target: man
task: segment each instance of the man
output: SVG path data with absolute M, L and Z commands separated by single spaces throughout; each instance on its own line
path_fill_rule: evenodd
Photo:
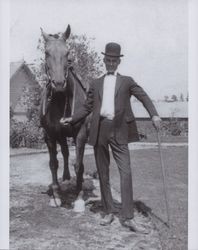
M 128 148 L 128 143 L 139 140 L 135 119 L 131 107 L 130 99 L 133 94 L 143 104 L 152 119 L 154 126 L 159 129 L 161 120 L 151 100 L 142 88 L 136 84 L 134 80 L 130 77 L 121 75 L 117 73 L 117 69 L 122 57 L 120 44 L 115 43 L 108 43 L 103 54 L 107 73 L 98 79 L 94 80 L 90 86 L 84 106 L 72 117 L 63 119 L 61 122 L 65 125 L 69 123 L 74 124 L 84 118 L 93 111 L 91 126 L 90 124 L 90 132 L 89 143 L 94 146 L 94 150 L 97 169 L 99 176 L 101 194 L 101 198 L 105 214 L 101 221 L 100 225 L 108 225 L 113 221 L 114 217 L 113 212 L 115 211 L 111 191 L 109 180 L 109 167 L 110 163 L 109 146 L 111 147 L 113 156 L 117 164 L 120 173 L 121 195 L 122 206 L 121 213 L 121 224 L 129 228 L 134 231 L 145 233 L 144 229 L 137 225 L 134 219 L 133 208 L 132 177 L 131 173 L 129 149 Z

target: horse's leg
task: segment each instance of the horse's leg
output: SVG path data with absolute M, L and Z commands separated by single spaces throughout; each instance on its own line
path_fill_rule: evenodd
M 83 159 L 85 146 L 87 139 L 87 133 L 85 124 L 83 124 L 80 129 L 75 139 L 76 143 L 76 157 L 75 170 L 77 177 L 77 192 L 80 192 L 82 189 L 83 176 L 84 170 Z
M 63 175 L 62 179 L 63 181 L 68 180 L 70 180 L 70 174 L 68 164 L 69 155 L 69 151 L 66 138 L 65 137 L 61 137 L 61 140 L 60 138 L 59 143 L 61 147 L 61 151 L 63 156 L 64 166 Z
M 52 139 L 48 136 L 46 134 L 45 139 L 48 148 L 49 154 L 49 164 L 52 176 L 52 185 L 51 185 L 53 193 L 55 204 L 56 206 L 60 206 L 61 204 L 60 196 L 59 193 L 60 189 L 58 181 L 58 177 L 57 173 L 58 167 L 57 153 L 57 149 L 56 140 Z

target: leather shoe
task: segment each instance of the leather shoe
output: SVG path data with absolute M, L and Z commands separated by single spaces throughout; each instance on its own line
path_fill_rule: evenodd
M 106 226 L 111 224 L 114 219 L 114 215 L 110 213 L 111 214 L 107 214 L 104 216 L 105 217 L 101 219 L 100 224 L 101 225 Z
M 132 231 L 139 233 L 146 234 L 150 233 L 149 232 L 148 230 L 140 226 L 136 223 L 134 219 L 126 219 L 128 220 L 121 221 L 121 225 L 128 228 Z

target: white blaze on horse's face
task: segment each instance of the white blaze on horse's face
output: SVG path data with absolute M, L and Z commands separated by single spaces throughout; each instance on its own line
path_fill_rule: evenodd
M 66 30 L 64 34 L 63 32 L 62 38 L 57 35 L 49 35 L 42 31 L 42 34 L 45 41 L 45 58 L 46 68 L 47 74 L 51 83 L 52 88 L 56 91 L 64 91 L 66 87 L 67 78 L 68 70 L 68 55 L 69 53 L 66 47 L 66 41 L 68 38 L 70 34 L 70 28 L 69 24 Z

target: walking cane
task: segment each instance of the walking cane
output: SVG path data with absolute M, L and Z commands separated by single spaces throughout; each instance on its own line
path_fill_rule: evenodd
M 161 144 L 160 136 L 159 131 L 157 128 L 157 136 L 158 146 L 160 158 L 160 163 L 162 171 L 163 182 L 163 186 L 164 194 L 166 205 L 167 219 L 168 219 L 166 224 L 170 229 L 170 222 L 169 207 L 168 202 L 167 187 L 166 177 L 164 163 L 162 155 Z

